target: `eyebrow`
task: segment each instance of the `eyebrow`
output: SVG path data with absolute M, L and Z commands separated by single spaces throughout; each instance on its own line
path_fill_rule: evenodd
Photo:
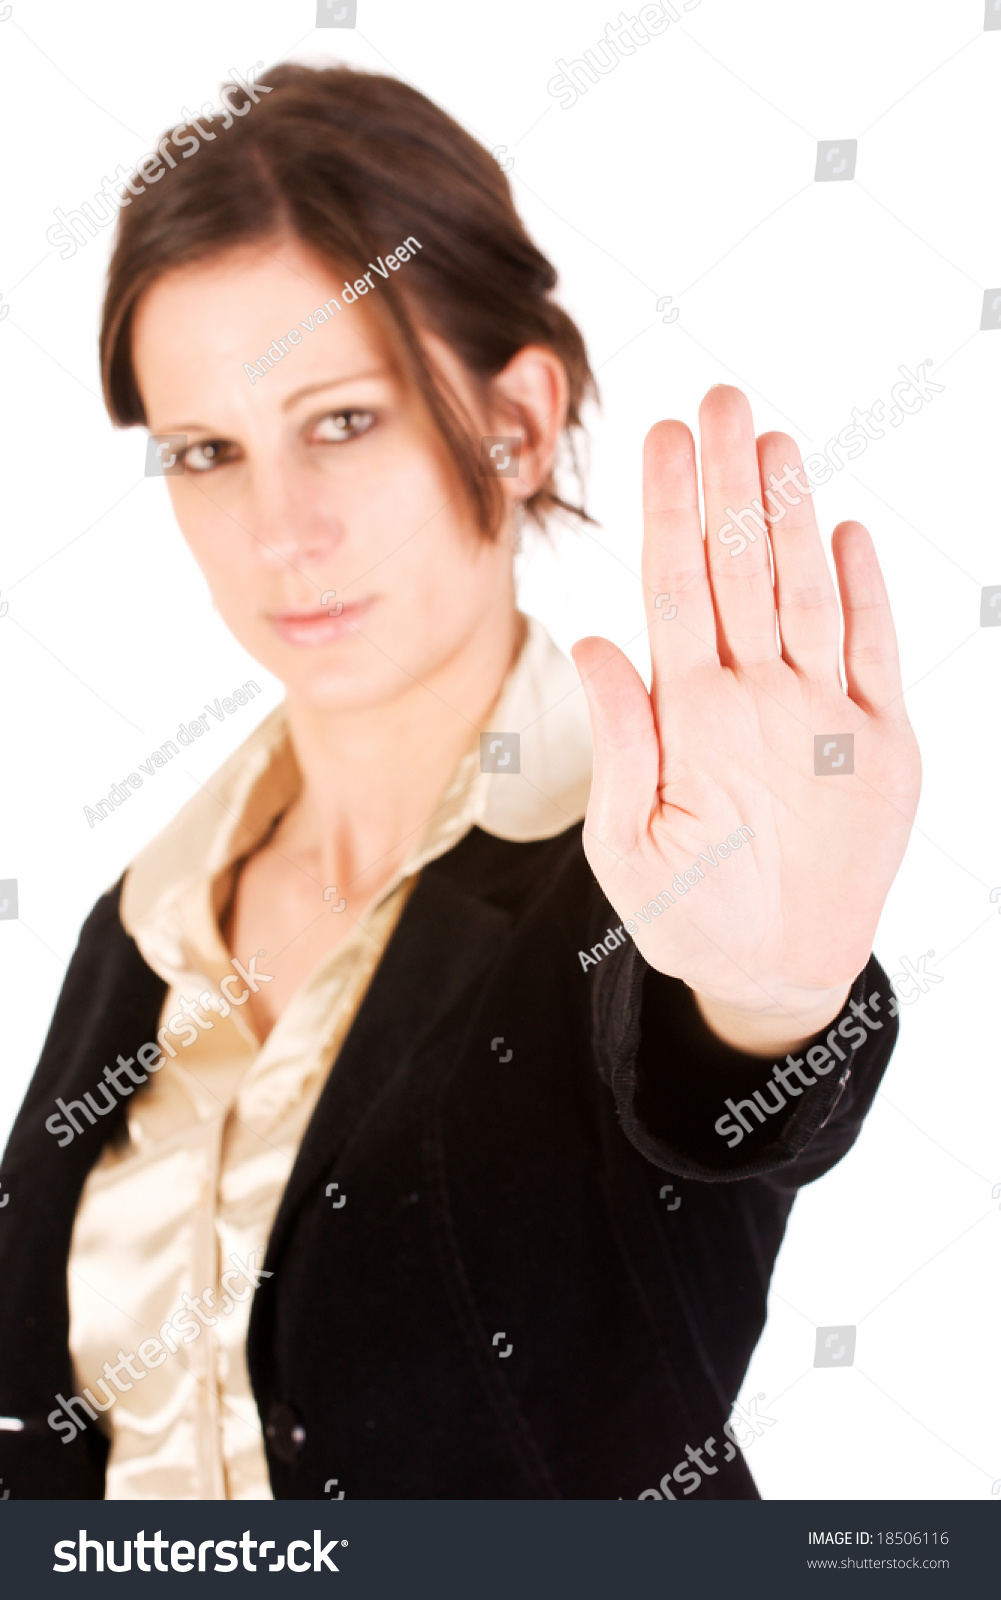
M 296 391 L 283 402 L 281 409 L 286 411 L 302 399 L 312 394 L 374 377 L 386 378 L 391 375 L 385 365 L 345 376 L 325 379 Z M 207 425 L 197 422 L 189 421 L 175 423 L 169 427 L 157 430 L 159 434 L 197 432 L 209 434 L 215 431 Z
M 374 377 L 389 377 L 389 372 L 384 365 L 347 376 L 323 380 L 294 392 L 282 404 L 282 410 L 287 410 L 302 398 L 321 391 Z

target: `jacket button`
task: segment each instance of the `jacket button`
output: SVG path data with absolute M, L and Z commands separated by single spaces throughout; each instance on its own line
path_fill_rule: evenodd
M 299 1415 L 292 1406 L 284 1402 L 275 1402 L 269 1410 L 264 1435 L 270 1448 L 279 1461 L 291 1463 L 301 1451 L 306 1441 L 306 1430 Z

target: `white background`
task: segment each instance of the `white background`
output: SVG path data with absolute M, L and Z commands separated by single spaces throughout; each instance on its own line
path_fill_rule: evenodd
M 170 516 L 163 482 L 143 477 L 144 434 L 113 431 L 100 403 L 95 336 L 111 228 L 64 261 L 44 238 L 55 207 L 77 208 L 120 163 L 130 168 L 183 113 L 213 100 L 231 68 L 337 58 L 406 77 L 507 160 L 520 213 L 561 274 L 561 298 L 585 332 L 604 403 L 592 424 L 591 509 L 602 525 L 528 557 L 522 598 L 564 645 L 592 630 L 615 638 L 643 665 L 638 457 L 644 429 L 666 414 L 690 421 L 711 382 L 739 382 L 750 394 L 759 431 L 780 426 L 816 450 L 898 381 L 898 367 L 928 361 L 945 390 L 816 494 L 823 529 L 856 515 L 872 528 L 895 610 L 909 708 L 926 764 L 916 832 L 879 928 L 875 950 L 889 972 L 931 950 L 941 980 L 906 1008 L 892 1066 L 857 1146 L 829 1176 L 800 1194 L 774 1279 L 769 1321 L 743 1389 L 773 1421 L 748 1452 L 764 1497 L 983 1498 L 1001 1477 L 997 1378 L 999 1198 L 997 1047 L 1001 861 L 997 823 L 999 630 L 979 627 L 980 587 L 1001 581 L 997 464 L 999 331 L 979 331 L 985 289 L 1001 284 L 1001 211 L 998 204 L 1001 32 L 984 32 L 984 0 L 704 0 L 564 109 L 547 91 L 558 57 L 578 58 L 620 13 L 616 2 L 512 0 L 502 9 L 456 1 L 360 0 L 356 29 L 314 31 L 315 0 L 233 4 L 15 3 L 0 29 L 5 205 L 0 264 L 4 537 L 0 573 L 4 783 L 0 877 L 19 880 L 20 920 L 0 922 L 3 1050 L 0 1126 L 9 1127 L 30 1076 L 81 920 L 97 897 L 282 694 L 225 632 Z M 267 697 L 220 724 L 94 830 L 82 811 L 209 702 L 254 675 Z M 815 1327 L 848 1324 L 859 1330 L 852 1369 L 813 1369 Z M 855 181 L 814 183 L 817 139 L 859 138 Z M 665 294 L 680 313 L 667 325 L 655 305 Z

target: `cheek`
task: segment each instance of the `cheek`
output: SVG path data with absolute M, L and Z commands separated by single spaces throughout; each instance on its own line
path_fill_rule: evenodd
M 176 479 L 169 491 L 173 515 L 184 540 L 199 566 L 205 571 L 214 563 L 218 564 L 220 553 L 225 548 L 226 536 L 224 529 L 226 516 L 213 501 L 218 501 L 218 494 L 210 497 L 187 479 Z M 237 530 L 233 529 L 229 536 L 229 542 L 234 542 L 233 537 Z
M 373 587 L 383 600 L 379 610 L 402 648 L 403 640 L 420 649 L 422 641 L 433 655 L 436 636 L 460 634 L 472 616 L 481 610 L 497 580 L 494 564 L 490 560 L 461 488 L 445 463 L 428 446 L 408 440 L 398 451 L 387 451 L 379 473 L 370 476 L 363 492 L 355 492 L 347 509 L 346 577 L 355 593 Z
M 420 678 L 447 657 L 479 627 L 504 590 L 504 578 L 492 556 L 493 546 L 483 544 L 479 535 L 467 527 L 450 522 L 415 537 L 396 557 L 385 562 L 382 570 L 388 574 L 384 592 L 388 604 L 379 620 L 379 641 L 396 662 Z
M 453 482 L 449 466 L 422 440 L 396 431 L 374 450 L 365 462 L 358 462 L 359 471 L 342 485 L 330 484 L 330 491 L 344 506 L 353 549 L 361 543 L 365 552 L 375 550 L 391 557 L 397 551 L 406 552 L 409 543 L 433 543 L 440 528 L 463 516 L 458 483 Z
M 207 512 L 201 503 L 192 504 L 183 492 L 173 497 L 173 510 L 182 536 L 209 589 L 214 605 L 231 629 L 240 637 L 245 633 L 251 610 L 250 604 L 259 567 L 249 554 L 247 535 L 214 507 Z

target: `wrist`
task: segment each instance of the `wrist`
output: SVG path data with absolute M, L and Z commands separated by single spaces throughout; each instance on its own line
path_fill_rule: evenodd
M 770 1055 L 795 1049 L 833 1022 L 843 1008 L 853 985 L 849 983 L 822 991 L 798 989 L 788 992 L 768 1006 L 754 1009 L 730 1004 L 691 990 L 693 998 L 701 1016 L 710 1030 L 732 1048 L 750 1054 Z

